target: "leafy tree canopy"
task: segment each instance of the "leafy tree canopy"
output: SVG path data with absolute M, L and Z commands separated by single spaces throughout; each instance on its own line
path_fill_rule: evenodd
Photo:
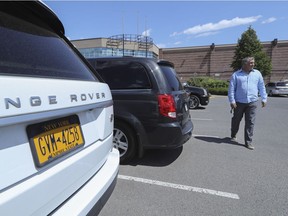
M 271 72 L 272 67 L 271 60 L 267 55 L 262 49 L 263 49 L 262 45 L 258 38 L 255 30 L 250 26 L 249 27 L 247 31 L 246 31 L 242 34 L 240 39 L 238 39 L 238 43 L 236 46 L 233 59 L 231 66 L 235 71 L 241 68 L 242 66 L 242 60 L 243 58 L 251 56 L 255 58 L 255 68 L 259 70 L 262 73 L 263 77 L 264 77 L 270 74 Z

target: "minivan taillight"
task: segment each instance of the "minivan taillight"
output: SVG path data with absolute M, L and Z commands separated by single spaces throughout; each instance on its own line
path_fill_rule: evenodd
M 160 95 L 158 95 L 158 101 L 159 111 L 161 115 L 169 117 L 174 119 L 175 117 L 176 119 L 176 108 L 174 99 L 172 95 L 164 94 Z

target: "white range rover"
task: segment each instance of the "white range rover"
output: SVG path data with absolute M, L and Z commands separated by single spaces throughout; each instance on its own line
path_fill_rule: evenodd
M 41 2 L 35 1 L 4 2 L 0 1 L 0 8 L 0 215 L 6 216 L 45 215 L 97 215 L 111 194 L 115 186 L 119 167 L 119 152 L 113 146 L 113 103 L 110 89 L 100 78 L 93 75 L 91 67 L 77 50 L 64 35 L 64 28 L 61 22 L 53 12 Z

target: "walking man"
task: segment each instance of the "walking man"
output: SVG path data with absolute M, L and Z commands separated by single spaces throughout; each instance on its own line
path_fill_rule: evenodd
M 262 103 L 262 107 L 265 107 L 267 100 L 267 96 L 264 81 L 262 75 L 258 70 L 254 69 L 255 61 L 254 57 L 247 57 L 242 60 L 242 68 L 232 74 L 230 81 L 228 92 L 228 97 L 230 104 L 231 108 L 234 112 L 231 121 L 231 141 L 237 142 L 236 136 L 239 129 L 239 126 L 242 119 L 243 115 L 245 115 L 245 122 L 244 135 L 245 145 L 248 149 L 253 150 L 252 139 L 256 116 L 257 103 L 258 99 L 258 94 L 259 92 L 261 97 Z

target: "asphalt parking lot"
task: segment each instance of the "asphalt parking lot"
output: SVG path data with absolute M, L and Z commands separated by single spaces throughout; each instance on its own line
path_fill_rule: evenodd
M 165 216 L 169 215 L 210 216 L 220 215 L 243 216 L 284 216 L 288 215 L 288 161 L 287 157 L 288 153 L 288 97 L 269 97 L 267 107 L 262 108 L 259 103 L 254 134 L 254 142 L 255 150 L 251 151 L 243 146 L 244 136 L 243 130 L 244 122 L 242 121 L 238 136 L 239 144 L 231 143 L 229 139 L 230 133 L 230 124 L 231 116 L 227 96 L 212 96 L 210 104 L 206 107 L 190 111 L 194 125 L 193 137 L 181 148 L 172 150 L 161 150 L 147 151 L 143 159 L 136 159 L 128 165 L 121 165 L 116 187 L 110 198 L 100 213 L 101 216 L 120 215 L 144 215 Z

